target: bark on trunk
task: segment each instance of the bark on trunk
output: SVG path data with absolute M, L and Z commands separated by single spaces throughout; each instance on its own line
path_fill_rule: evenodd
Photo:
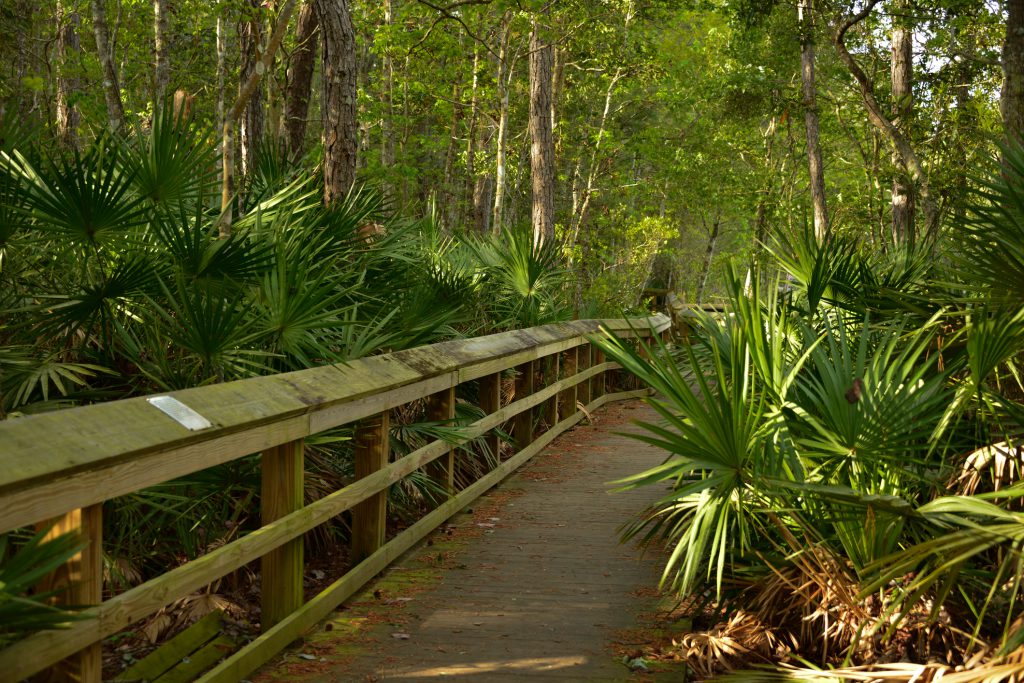
M 494 195 L 492 226 L 492 232 L 496 234 L 502 231 L 506 172 L 506 146 L 509 106 L 509 97 L 508 84 L 511 80 L 511 70 L 508 63 L 508 50 L 512 14 L 508 12 L 502 17 L 500 45 L 497 60 L 496 82 L 498 93 L 498 104 L 499 112 L 497 130 Z
M 530 114 L 529 123 L 531 139 L 532 215 L 533 238 L 535 245 L 554 240 L 554 147 L 552 133 L 552 84 L 553 48 L 549 41 L 540 36 L 541 27 L 535 22 L 530 40 L 529 80 L 530 96 Z
M 1002 57 L 1003 77 L 1000 106 L 1006 136 L 1020 141 L 1024 135 L 1024 0 L 1007 0 L 1007 9 L 1008 13 Z
M 71 61 L 77 61 L 81 50 L 78 32 L 80 21 L 79 13 L 65 9 L 64 2 L 58 1 L 56 8 L 57 31 L 56 42 L 57 61 L 56 68 L 56 127 L 58 139 L 63 146 L 70 148 L 77 148 L 78 142 L 77 132 L 80 121 L 80 115 L 73 101 L 80 86 L 78 78 L 73 75 L 73 69 L 68 68 Z
M 384 169 L 391 169 L 395 163 L 394 102 L 394 66 L 392 37 L 393 9 L 391 0 L 384 0 L 384 18 L 385 24 L 388 28 L 388 41 L 384 49 L 382 69 L 383 67 L 384 110 L 381 125 L 381 164 Z M 385 181 L 383 188 L 385 197 L 389 202 L 393 201 L 396 193 L 392 183 Z
M 590 162 L 585 185 L 579 189 L 574 189 L 573 208 L 570 224 L 568 243 L 568 250 L 570 254 L 578 241 L 582 226 L 586 220 L 592 195 L 594 191 L 598 172 L 598 155 L 611 109 L 612 98 L 617 84 L 623 75 L 623 69 L 619 67 L 609 82 L 605 96 L 605 100 L 596 140 L 591 151 Z M 574 178 L 574 184 L 577 188 L 580 177 L 580 163 L 577 162 Z
M 709 234 L 709 239 L 703 261 L 696 294 L 696 304 L 702 304 L 703 300 L 717 242 L 720 232 L 720 219 L 716 218 L 713 223 L 712 228 Z
M 314 0 L 314 8 L 317 14 L 322 36 L 322 53 L 323 97 L 322 110 L 324 159 L 323 164 L 324 184 L 324 201 L 328 205 L 347 194 L 355 181 L 358 142 L 356 38 L 347 0 Z
M 218 126 L 218 130 L 223 130 L 225 119 L 225 103 L 226 93 L 225 89 L 226 75 L 226 40 L 225 22 L 222 16 L 218 15 L 216 25 L 216 50 L 217 96 L 216 113 Z
M 92 4 L 93 26 L 98 58 L 100 62 L 103 74 L 103 87 L 108 119 L 109 130 L 113 133 L 117 133 L 123 125 L 124 119 L 124 111 L 119 89 L 119 81 L 116 68 L 110 46 L 109 31 L 106 16 L 105 0 L 93 0 Z
M 264 73 L 268 72 L 274 56 L 282 41 L 296 0 L 285 0 L 266 51 L 263 56 L 262 67 L 255 69 L 239 90 L 239 94 L 232 107 L 225 115 L 222 130 L 222 191 L 221 214 L 219 225 L 220 237 L 226 237 L 230 235 L 233 218 L 232 213 L 233 179 L 234 162 L 233 157 L 234 126 L 257 88 Z
M 264 38 L 260 0 L 248 0 L 247 17 L 238 27 L 239 44 L 241 60 L 240 65 L 240 89 L 246 84 L 262 63 Z M 243 175 L 250 173 L 256 161 L 257 148 L 264 135 L 265 116 L 264 107 L 264 90 L 261 80 L 251 95 L 242 115 L 240 130 L 241 154 L 241 166 Z M 270 64 L 266 64 L 268 73 Z
M 891 51 L 891 79 L 893 103 L 894 124 L 901 134 L 909 139 L 910 122 L 913 114 L 913 100 L 912 85 L 913 55 L 912 50 L 913 34 L 904 18 L 898 16 L 893 19 Z M 899 154 L 894 151 L 892 161 L 895 168 L 892 186 L 892 244 L 913 243 L 915 236 L 914 223 L 915 209 L 913 189 L 908 176 L 908 171 Z M 906 0 L 899 0 L 895 6 L 898 15 L 910 11 Z
M 296 46 L 291 54 L 287 77 L 285 124 L 289 157 L 295 160 L 299 159 L 303 153 L 308 123 L 309 103 L 315 66 L 316 49 L 319 27 L 316 14 L 308 1 L 302 5 L 298 16 L 296 30 Z
M 824 174 L 820 141 L 820 130 L 816 97 L 814 32 L 812 0 L 798 0 L 798 15 L 801 32 L 801 67 L 802 89 L 809 173 L 813 210 L 815 239 L 820 243 L 825 241 L 829 233 L 829 223 L 826 203 Z
M 840 58 L 857 81 L 863 102 L 868 115 L 868 119 L 889 141 L 899 155 L 901 162 L 906 168 L 912 182 L 916 185 L 921 206 L 925 215 L 927 235 L 931 238 L 937 237 L 940 216 L 938 206 L 931 194 L 927 175 L 920 160 L 908 139 L 883 112 L 875 96 L 873 83 L 850 53 L 845 44 L 845 35 L 848 30 L 868 16 L 881 0 L 869 0 L 861 11 L 845 20 L 832 37 Z
M 169 28 L 169 0 L 154 0 L 154 54 L 155 58 L 154 79 L 154 111 L 159 111 L 164 105 L 170 77 L 169 48 L 167 40 Z

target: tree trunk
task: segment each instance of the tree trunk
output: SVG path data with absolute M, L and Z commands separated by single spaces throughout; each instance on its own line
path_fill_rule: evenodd
M 169 0 L 154 0 L 154 53 L 155 57 L 154 80 L 154 111 L 159 111 L 163 107 L 170 78 L 169 47 L 167 42 L 169 18 Z
M 1002 56 L 1003 82 L 1001 93 L 1000 108 L 1004 125 L 1004 132 L 1007 138 L 1014 138 L 1019 141 L 1024 137 L 1024 0 L 1007 0 L 1007 23 Z
M 308 0 L 301 7 L 297 21 L 296 32 L 296 46 L 291 54 L 287 77 L 285 117 L 285 125 L 289 157 L 295 160 L 299 159 L 303 153 L 308 121 L 309 106 L 314 70 L 319 27 L 316 14 Z
M 58 140 L 63 146 L 74 149 L 78 146 L 77 130 L 80 123 L 80 115 L 74 103 L 75 97 L 80 88 L 79 79 L 75 76 L 69 74 L 69 65 L 72 60 L 77 61 L 81 50 L 78 32 L 80 18 L 77 12 L 67 11 L 62 0 L 58 0 L 56 7 L 57 33 L 56 40 L 57 63 L 56 68 L 56 127 Z
M 623 75 L 623 69 L 619 67 L 609 82 L 596 140 L 591 150 L 590 165 L 585 185 L 580 190 L 574 190 L 573 211 L 571 216 L 568 242 L 569 254 L 578 241 L 582 226 L 586 220 L 597 177 L 598 155 L 610 113 L 613 94 L 617 84 Z M 574 186 L 579 179 L 579 161 L 576 166 Z
M 384 110 L 381 122 L 381 165 L 386 170 L 391 169 L 395 164 L 394 102 L 394 80 L 393 35 L 392 31 L 393 17 L 392 0 L 384 0 L 384 21 L 387 28 L 388 39 L 384 49 L 382 66 L 383 70 Z M 383 186 L 384 197 L 390 202 L 394 200 L 396 193 L 392 182 L 385 182 Z
M 913 33 L 906 18 L 894 15 L 891 48 L 891 77 L 893 104 L 894 124 L 903 136 L 908 138 L 913 110 L 912 80 L 913 76 Z M 892 186 L 892 244 L 913 243 L 915 236 L 914 222 L 915 210 L 913 189 L 909 181 L 908 171 L 899 154 L 894 151 L 892 157 L 895 170 Z M 910 9 L 906 0 L 899 0 L 894 6 L 897 15 L 908 13 Z
M 260 0 L 248 0 L 246 11 L 248 16 L 238 25 L 238 31 L 240 54 L 240 90 L 258 69 L 257 65 L 262 63 L 264 38 Z M 264 135 L 265 114 L 264 109 L 264 90 L 261 80 L 250 97 L 242 115 L 240 130 L 241 152 L 241 164 L 243 175 L 251 172 L 256 160 L 257 148 Z
M 106 17 L 105 0 L 92 0 L 93 26 L 98 58 L 100 62 L 103 74 L 103 87 L 110 131 L 116 133 L 122 128 L 124 120 L 124 112 L 119 89 L 119 81 L 109 41 L 109 30 Z
M 497 62 L 496 83 L 498 94 L 498 104 L 499 112 L 497 130 L 494 195 L 492 230 L 496 235 L 503 229 L 503 206 L 505 190 L 507 132 L 509 108 L 509 98 L 508 83 L 512 80 L 508 60 L 508 51 L 512 14 L 507 11 L 501 20 L 500 44 Z
M 696 304 L 702 304 L 703 300 L 717 242 L 720 232 L 720 218 L 716 218 L 713 223 L 703 261 L 696 294 Z
M 473 224 L 474 228 L 483 232 L 479 222 L 479 206 L 477 202 L 476 191 L 477 184 L 476 171 L 477 138 L 479 124 L 478 97 L 479 81 L 478 77 L 479 59 L 479 45 L 474 43 L 469 117 L 467 134 L 466 153 L 466 191 L 471 209 Z
M 535 244 L 541 244 L 554 239 L 554 147 L 552 133 L 552 84 L 553 48 L 548 40 L 541 40 L 540 27 L 535 21 L 530 40 L 529 80 L 530 98 L 530 110 L 529 123 L 531 142 L 532 214 L 533 239 Z
M 798 16 L 801 33 L 801 69 L 802 89 L 811 195 L 813 207 L 814 225 L 814 234 L 817 242 L 822 243 L 826 240 L 829 233 L 829 223 L 826 203 L 824 174 L 820 141 L 820 131 L 816 98 L 814 30 L 812 0 L 798 0 Z
M 916 185 L 920 202 L 926 218 L 926 231 L 930 239 L 937 237 L 940 216 L 938 206 L 931 194 L 928 177 L 920 160 L 908 139 L 883 112 L 875 96 L 872 82 L 850 53 L 845 44 L 845 35 L 848 30 L 868 16 L 881 0 L 869 0 L 863 9 L 855 15 L 848 18 L 839 26 L 833 37 L 833 42 L 841 59 L 856 80 L 868 115 L 868 120 L 886 137 L 898 154 L 902 163 L 906 168 L 912 182 Z
M 226 93 L 225 89 L 226 77 L 226 45 L 225 24 L 222 13 L 217 16 L 216 27 L 216 57 L 217 99 L 216 110 L 218 130 L 223 130 L 225 119 L 225 101 Z
M 354 183 L 358 152 L 356 39 L 347 0 L 314 0 L 314 8 L 318 16 L 322 38 L 322 56 L 323 96 L 322 108 L 324 159 L 323 164 L 325 205 L 346 195 Z
M 462 94 L 461 85 L 457 79 L 453 86 L 452 100 L 453 104 L 452 118 L 449 130 L 449 139 L 445 157 L 442 186 L 443 206 L 438 214 L 444 217 L 444 224 L 449 228 L 455 227 L 458 215 L 458 200 L 457 191 L 458 185 L 455 178 L 455 169 L 458 155 L 459 143 L 459 132 L 463 115 L 461 102 Z
M 233 219 L 232 210 L 234 160 L 233 161 L 234 124 L 241 116 L 247 104 L 256 90 L 264 73 L 268 72 L 274 56 L 282 41 L 296 0 L 286 0 L 279 13 L 276 25 L 263 57 L 260 68 L 256 68 L 240 89 L 239 94 L 231 109 L 225 114 L 222 130 L 222 188 L 221 217 L 219 223 L 219 233 L 222 238 L 229 236 Z

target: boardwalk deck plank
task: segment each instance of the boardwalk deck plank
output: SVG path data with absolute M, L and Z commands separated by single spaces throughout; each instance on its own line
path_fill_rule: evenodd
M 637 401 L 604 409 L 596 425 L 579 427 L 556 440 L 548 450 L 503 483 L 496 491 L 516 492 L 484 519 L 467 513 L 453 520 L 453 525 L 484 530 L 477 539 L 456 554 L 455 567 L 447 569 L 438 583 L 414 595 L 398 614 L 355 647 L 338 647 L 334 653 L 321 632 L 316 639 L 322 662 L 303 668 L 295 650 L 265 667 L 253 680 L 260 682 L 423 681 L 629 681 L 632 675 L 616 659 L 613 643 L 641 625 L 637 616 L 653 608 L 652 588 L 656 587 L 663 557 L 650 551 L 642 560 L 636 549 L 618 543 L 618 527 L 663 492 L 652 489 L 609 494 L 607 483 L 662 462 L 664 452 L 614 432 L 638 430 L 630 420 L 655 420 L 654 412 Z M 402 561 L 406 564 L 417 561 L 430 548 L 420 547 Z

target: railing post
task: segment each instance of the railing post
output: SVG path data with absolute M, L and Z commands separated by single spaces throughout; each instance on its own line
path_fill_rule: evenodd
M 386 515 L 387 489 L 352 507 L 352 563 L 361 562 L 383 545 L 386 529 Z M 390 447 L 389 440 L 389 413 L 385 411 L 376 415 L 365 418 L 357 425 L 355 437 L 354 473 L 357 480 L 383 468 L 388 464 Z
M 81 605 L 98 605 L 102 600 L 102 504 L 96 504 L 80 509 L 75 509 L 58 518 L 40 526 L 53 525 L 44 538 L 48 540 L 68 532 L 77 532 L 87 546 L 63 565 L 41 581 L 37 587 L 42 592 L 60 590 L 55 599 L 58 604 Z M 102 644 L 97 642 L 60 662 L 38 679 L 47 683 L 100 683 L 102 674 Z
M 577 395 L 577 388 L 575 385 L 559 391 L 559 401 L 561 405 L 559 412 L 560 416 L 564 418 L 574 415 L 577 411 L 576 405 Z M 574 347 L 564 352 L 563 371 L 564 378 L 568 378 L 576 374 L 577 368 L 578 347 Z
M 606 391 L 607 373 L 604 370 L 592 379 L 592 398 L 597 399 L 604 395 Z M 601 349 L 594 347 L 594 365 L 600 365 L 605 363 L 605 354 Z
M 479 407 L 488 416 L 500 409 L 501 393 L 501 372 L 483 376 L 479 379 L 478 400 Z M 500 462 L 500 441 L 495 429 L 486 435 L 484 439 L 496 462 Z
M 521 450 L 533 442 L 533 409 L 531 408 L 515 416 L 513 433 L 517 451 Z M 535 362 L 531 361 L 516 366 L 515 395 L 516 400 L 529 396 L 534 390 L 534 380 Z
M 269 552 L 261 558 L 261 628 L 264 632 L 303 605 L 303 539 L 301 536 Z M 265 525 L 301 508 L 304 503 L 304 443 L 301 438 L 264 451 L 261 457 L 261 522 Z
M 585 343 L 577 348 L 577 372 L 585 372 L 591 365 L 591 358 L 592 348 L 589 343 Z M 587 379 L 577 385 L 577 393 L 579 402 L 586 407 L 591 401 L 592 390 L 591 389 L 591 380 Z
M 455 390 L 454 386 L 433 394 L 427 397 L 427 420 L 434 422 L 449 422 L 455 417 Z M 455 448 L 450 447 L 446 456 L 432 462 L 428 470 L 430 477 L 443 485 L 449 496 L 454 495 Z
M 560 354 L 555 353 L 545 357 L 544 382 L 545 386 L 549 386 L 557 382 L 559 378 L 559 365 Z M 543 405 L 543 417 L 549 428 L 553 427 L 559 421 L 558 402 L 557 394 L 547 400 Z

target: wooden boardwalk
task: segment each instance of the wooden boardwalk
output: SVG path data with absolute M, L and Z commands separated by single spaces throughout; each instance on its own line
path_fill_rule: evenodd
M 431 681 L 445 679 L 464 681 L 624 681 L 634 677 L 619 660 L 631 647 L 630 630 L 643 626 L 637 617 L 655 608 L 657 582 L 663 558 L 653 552 L 642 558 L 635 548 L 618 543 L 618 527 L 663 492 L 654 488 L 610 494 L 607 483 L 662 462 L 664 452 L 614 432 L 639 430 L 630 421 L 657 419 L 652 410 L 638 401 L 608 406 L 596 416 L 596 425 L 581 426 L 565 434 L 476 505 L 406 557 L 298 645 L 264 667 L 252 680 L 262 683 L 281 681 Z

